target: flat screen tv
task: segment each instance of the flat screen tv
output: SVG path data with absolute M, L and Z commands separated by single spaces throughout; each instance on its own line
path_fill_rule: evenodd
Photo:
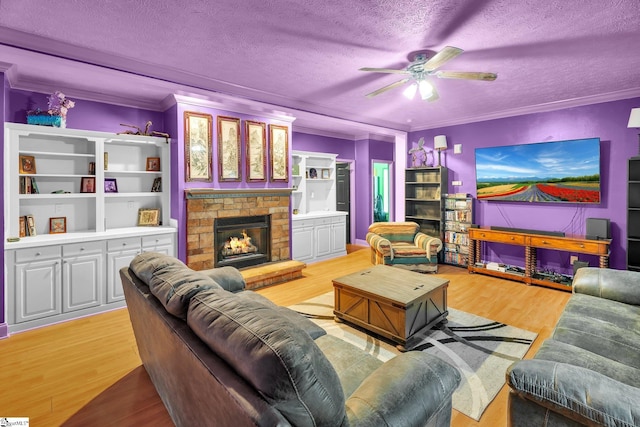
M 475 149 L 477 199 L 482 200 L 524 202 L 547 202 L 588 203 L 595 204 L 600 203 L 600 138 L 595 138 L 481 148 Z

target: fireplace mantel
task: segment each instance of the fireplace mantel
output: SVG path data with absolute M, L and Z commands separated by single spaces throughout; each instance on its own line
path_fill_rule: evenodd
M 197 188 L 185 189 L 185 199 L 192 199 L 230 198 L 239 197 L 257 197 L 280 196 L 290 196 L 293 189 L 291 188 L 272 188 L 264 189 L 254 188 L 232 189 Z

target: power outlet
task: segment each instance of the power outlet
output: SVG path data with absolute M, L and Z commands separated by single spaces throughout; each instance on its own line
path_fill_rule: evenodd
M 570 265 L 573 265 L 577 260 L 578 262 L 578 256 L 570 256 Z
M 129 201 L 128 204 L 128 209 L 133 209 L 134 207 L 134 203 L 133 201 Z

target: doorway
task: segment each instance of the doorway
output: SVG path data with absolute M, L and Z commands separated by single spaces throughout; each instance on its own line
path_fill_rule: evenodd
M 346 221 L 346 243 L 351 244 L 351 203 L 350 199 L 351 195 L 351 191 L 350 186 L 351 186 L 350 173 L 350 164 L 346 162 L 336 162 L 336 207 L 337 211 L 347 212 Z
M 390 178 L 391 161 L 378 161 L 374 160 L 372 168 L 373 184 L 373 222 L 386 222 L 390 221 L 391 189 Z

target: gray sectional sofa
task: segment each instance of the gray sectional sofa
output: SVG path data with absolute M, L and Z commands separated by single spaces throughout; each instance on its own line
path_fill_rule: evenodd
M 360 349 L 328 334 L 310 320 L 286 308 L 277 306 L 257 293 L 244 290 L 244 281 L 238 271 L 230 267 L 198 272 L 191 270 L 177 259 L 154 253 L 142 253 L 120 272 L 127 304 L 141 359 L 174 423 L 179 426 L 368 426 L 446 426 L 450 424 L 452 394 L 461 380 L 458 371 L 440 359 L 421 352 L 406 352 L 384 363 Z
M 513 364 L 507 374 L 507 381 L 510 387 L 508 418 L 509 425 L 514 427 L 543 426 L 640 426 L 640 272 L 636 272 L 588 267 L 579 269 L 574 278 L 572 295 L 550 338 L 545 341 L 533 359 L 519 361 Z

